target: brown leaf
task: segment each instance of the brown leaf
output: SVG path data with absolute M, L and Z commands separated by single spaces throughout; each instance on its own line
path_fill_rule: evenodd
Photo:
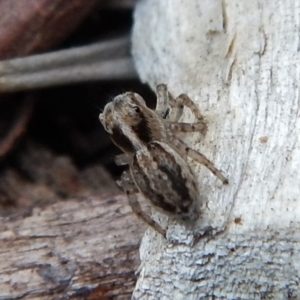
M 60 0 L 28 0 L 24 1 L 16 0 L 0 0 L 0 59 L 5 59 L 18 56 L 23 56 L 35 52 L 42 52 L 58 44 L 69 35 L 92 10 L 98 4 L 104 0 L 74 0 L 70 1 Z

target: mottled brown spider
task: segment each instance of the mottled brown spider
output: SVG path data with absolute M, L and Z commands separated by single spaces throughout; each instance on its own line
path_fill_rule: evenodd
M 157 105 L 154 111 L 147 107 L 143 98 L 138 94 L 131 92 L 119 95 L 106 105 L 99 117 L 101 122 L 113 141 L 124 153 L 116 157 L 115 161 L 117 165 L 129 165 L 129 171 L 125 171 L 118 183 L 127 195 L 133 211 L 142 219 L 157 231 L 165 236 L 166 232 L 163 228 L 143 211 L 138 203 L 136 193 L 141 192 L 155 207 L 171 216 L 176 216 L 179 220 L 194 221 L 199 217 L 199 192 L 197 179 L 186 160 L 188 156 L 206 167 L 225 184 L 229 182 L 221 173 L 204 155 L 190 148 L 175 135 L 180 132 L 200 132 L 205 133 L 207 128 L 200 111 L 196 105 L 185 93 L 174 99 L 169 92 L 165 84 L 158 84 L 157 89 Z M 182 123 L 178 121 L 182 114 L 184 106 L 189 107 L 199 121 L 195 123 Z

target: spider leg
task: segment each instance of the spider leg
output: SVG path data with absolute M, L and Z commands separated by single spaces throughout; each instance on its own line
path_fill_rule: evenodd
M 167 119 L 174 121 L 178 121 L 182 114 L 183 110 L 183 105 L 181 108 L 181 105 L 177 105 L 177 102 L 168 90 L 166 84 L 159 84 L 156 89 L 157 101 L 156 110 L 155 108 L 156 113 L 162 117 L 162 118 Z
M 171 119 L 171 116 L 170 118 L 173 122 L 177 122 L 181 116 L 182 115 L 184 106 L 188 107 L 193 113 L 198 120 L 202 120 L 203 119 L 203 115 L 202 115 L 200 110 L 196 104 L 190 99 L 188 95 L 184 94 L 180 94 L 174 101 L 170 100 L 170 104 L 172 108 L 177 106 L 178 108 L 177 107 L 176 119 Z
M 156 90 L 157 102 L 155 112 L 163 118 L 167 118 L 169 111 L 169 96 L 166 84 L 158 84 L 156 88 Z
M 172 133 L 183 132 L 200 132 L 205 135 L 207 131 L 207 126 L 206 122 L 202 121 L 200 121 L 196 123 L 168 123 L 167 125 L 172 132 Z
M 178 98 L 174 99 L 174 97 L 169 93 L 168 92 L 169 98 L 169 104 L 172 109 L 169 115 L 168 114 L 168 119 L 172 122 L 178 122 L 183 113 L 184 106 L 181 102 L 183 101 L 177 101 Z
M 121 176 L 121 178 L 117 183 L 123 190 L 127 195 L 129 203 L 131 207 L 133 212 L 137 215 L 137 217 L 141 219 L 151 227 L 159 233 L 166 237 L 166 231 L 156 222 L 147 214 L 143 211 L 137 199 L 136 192 L 139 192 L 138 191 L 135 185 L 129 172 L 125 170 Z
M 205 156 L 199 152 L 192 149 L 187 146 L 184 142 L 179 139 L 175 138 L 174 136 L 171 140 L 176 150 L 183 155 L 188 156 L 199 163 L 203 165 L 207 168 L 218 178 L 224 183 L 222 184 L 228 184 L 229 182 L 227 178 L 222 174 L 220 170 L 218 170 L 210 160 Z
M 200 110 L 196 104 L 190 99 L 188 95 L 184 94 L 179 95 L 175 100 L 173 96 L 168 92 L 166 84 L 159 84 L 157 87 L 157 99 L 158 105 L 156 109 L 160 114 L 163 118 L 168 119 L 172 122 L 178 122 L 183 113 L 184 106 L 188 107 L 194 114 L 198 120 L 203 120 L 203 116 Z M 169 112 L 169 105 L 171 108 L 171 112 Z
M 184 106 L 188 107 L 194 114 L 198 120 L 202 120 L 203 117 L 199 109 L 195 103 L 185 94 L 181 94 L 175 99 L 168 90 L 166 84 L 159 84 L 156 89 L 157 101 L 156 110 L 155 108 L 156 113 L 165 119 L 168 119 L 173 122 L 178 122 L 183 113 Z M 169 111 L 171 106 L 171 112 Z

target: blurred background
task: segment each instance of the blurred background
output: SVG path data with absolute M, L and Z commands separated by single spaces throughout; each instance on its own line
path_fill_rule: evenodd
M 99 121 L 98 117 L 105 104 L 118 94 L 128 91 L 134 91 L 142 95 L 150 106 L 154 105 L 155 97 L 146 85 L 142 84 L 131 70 L 127 77 L 126 70 L 119 76 L 112 75 L 85 79 L 56 84 L 47 84 L 42 88 L 27 87 L 22 82 L 15 85 L 21 74 L 25 82 L 30 76 L 26 74 L 36 65 L 35 56 L 21 71 L 7 60 L 41 53 L 45 53 L 100 43 L 104 43 L 129 36 L 133 20 L 133 9 L 136 1 L 77 0 L 73 1 L 53 0 L 1 0 L 0 5 L 0 76 L 0 205 L 1 213 L 6 215 L 15 211 L 16 208 L 31 208 L 38 204 L 60 201 L 76 196 L 115 193 L 119 192 L 114 182 L 122 172 L 122 168 L 114 166 L 113 157 L 120 152 L 111 142 Z M 122 56 L 130 61 L 130 46 L 127 42 L 125 51 L 117 48 L 113 51 L 106 51 L 97 58 L 102 62 L 113 62 L 115 57 Z M 40 79 L 44 68 L 42 64 L 37 77 Z M 118 68 L 117 64 L 112 66 L 115 73 Z

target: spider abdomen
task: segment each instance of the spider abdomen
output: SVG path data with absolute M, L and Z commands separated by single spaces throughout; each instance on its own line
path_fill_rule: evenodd
M 149 143 L 134 154 L 130 168 L 131 174 L 139 191 L 155 206 L 167 214 L 179 216 L 181 219 L 190 220 L 195 220 L 198 216 L 198 200 L 199 194 L 197 181 L 194 174 L 185 160 L 171 147 L 167 144 L 162 142 L 154 141 Z

